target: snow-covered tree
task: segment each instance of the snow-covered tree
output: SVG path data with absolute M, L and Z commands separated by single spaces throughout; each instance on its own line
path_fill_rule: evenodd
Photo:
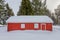
M 14 14 L 12 10 L 9 6 L 7 2 L 6 6 L 7 12 L 8 17 L 13 16 L 14 16 Z
M 44 15 L 51 16 L 49 9 L 47 9 L 46 1 L 48 0 L 44 0 L 42 3 L 42 0 L 32 0 L 32 5 L 34 13 L 34 15 Z
M 39 15 L 41 11 L 39 10 L 41 10 L 42 2 L 41 0 L 32 0 L 32 6 L 34 13 L 34 15 Z
M 12 9 L 9 8 L 8 4 L 5 4 L 5 0 L 0 0 L 0 24 L 6 24 L 6 21 L 9 17 L 14 15 Z
M 0 0 L 0 24 L 5 24 L 5 19 L 4 21 L 6 14 L 5 6 L 4 1 L 6 0 Z
M 57 25 L 59 21 L 58 18 L 60 15 L 60 5 L 58 5 L 57 9 L 55 9 L 56 18 L 57 20 Z
M 21 5 L 17 14 L 18 16 L 21 15 L 33 15 L 33 13 L 32 6 L 30 0 L 22 0 Z

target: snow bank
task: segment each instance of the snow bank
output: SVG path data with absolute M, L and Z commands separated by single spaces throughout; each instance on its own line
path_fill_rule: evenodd
M 53 28 L 53 30 L 58 31 L 60 30 L 60 26 L 58 25 L 54 25 Z
M 8 32 L 7 31 L 7 27 L 0 27 L 0 40 L 60 40 L 60 30 L 56 29 L 59 31 L 53 30 L 52 32 L 48 31 L 35 30 L 30 30 L 26 31 L 28 30 L 22 31 L 18 31 L 20 30 L 16 31 L 17 30 Z M 57 27 L 55 26 L 52 27 L 57 28 L 58 26 Z
M 6 25 L 2 25 L 1 27 L 0 25 L 0 33 L 5 32 L 3 33 L 7 32 L 7 26 Z
M 0 27 L 4 26 L 0 24 Z

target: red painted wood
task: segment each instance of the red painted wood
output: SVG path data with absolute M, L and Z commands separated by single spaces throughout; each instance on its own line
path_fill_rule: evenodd
M 46 23 L 47 25 L 46 26 L 46 30 L 52 31 L 52 23 Z
M 8 31 L 13 30 L 20 30 L 21 28 L 20 27 L 20 23 L 8 23 Z
M 41 23 L 39 23 L 39 30 L 41 30 Z
M 28 30 L 33 30 L 34 28 L 34 23 L 26 23 L 25 25 L 25 29 Z
M 42 29 L 41 28 L 41 23 L 37 23 L 39 24 L 38 28 L 34 28 L 34 23 L 23 23 L 25 24 L 25 28 L 21 28 L 21 23 L 8 23 L 8 31 L 15 30 L 41 30 L 45 30 L 44 24 L 43 26 L 42 24 Z M 52 30 L 52 23 L 46 23 L 46 30 L 53 31 Z
M 42 30 L 46 30 L 46 25 L 41 25 L 42 29 Z

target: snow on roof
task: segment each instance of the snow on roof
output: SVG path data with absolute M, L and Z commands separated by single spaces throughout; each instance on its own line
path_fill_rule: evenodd
M 9 23 L 20 23 L 18 22 L 23 23 L 29 23 L 27 22 L 32 23 L 30 22 L 34 23 L 35 22 L 40 23 L 44 22 L 42 23 L 53 23 L 53 21 L 51 20 L 52 19 L 47 16 L 13 16 L 9 18 L 6 22 Z

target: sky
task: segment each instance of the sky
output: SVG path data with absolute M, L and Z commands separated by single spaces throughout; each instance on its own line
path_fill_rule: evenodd
M 21 6 L 21 1 L 23 0 L 5 0 L 7 4 L 8 3 L 10 7 L 11 8 L 12 8 L 15 15 L 16 15 L 19 9 L 20 4 Z M 54 12 L 54 8 L 55 10 L 60 3 L 60 0 L 47 0 L 47 8 L 52 12 Z

